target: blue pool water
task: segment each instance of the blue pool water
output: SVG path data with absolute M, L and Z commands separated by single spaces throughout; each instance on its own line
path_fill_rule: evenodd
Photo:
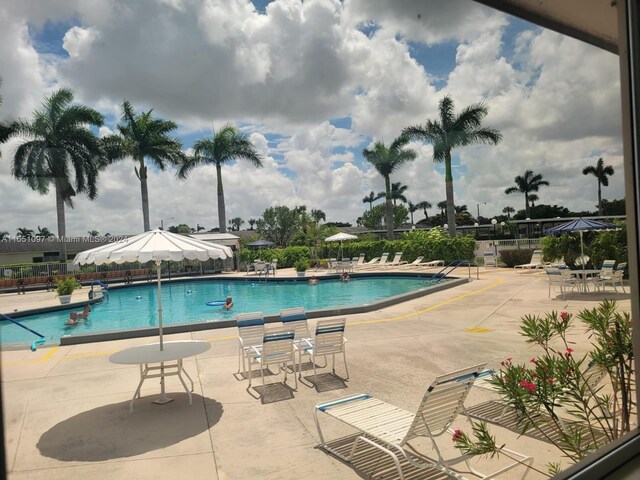
M 335 280 L 320 280 L 318 285 L 312 287 L 305 282 L 255 282 L 226 280 L 184 281 L 163 284 L 162 292 L 164 325 L 233 319 L 236 314 L 259 311 L 266 315 L 278 314 L 281 309 L 301 306 L 308 310 L 362 305 L 430 286 L 434 282 L 428 277 L 359 277 L 345 283 Z M 94 304 L 88 321 L 75 326 L 64 326 L 70 311 L 80 311 L 80 308 L 18 318 L 20 322 L 45 336 L 48 343 L 57 343 L 62 335 L 82 334 L 157 326 L 157 284 L 151 283 L 111 291 L 109 300 Z M 2 344 L 29 343 L 37 337 L 8 321 L 0 321 L 0 340 Z M 232 310 L 226 312 L 223 308 L 207 306 L 206 302 L 222 299 L 232 295 L 234 303 Z M 87 288 L 75 292 L 74 297 L 86 296 Z

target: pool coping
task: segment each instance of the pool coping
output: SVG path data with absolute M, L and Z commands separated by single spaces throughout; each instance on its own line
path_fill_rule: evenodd
M 440 283 L 424 288 L 397 295 L 372 303 L 360 305 L 307 311 L 307 318 L 317 318 L 364 313 L 376 310 L 468 283 L 472 279 L 445 276 L 446 282 Z M 60 338 L 59 346 L 81 344 L 126 339 L 159 336 L 159 330 L 156 326 L 147 328 L 118 330 L 85 334 L 65 335 Z M 237 326 L 234 319 L 217 321 L 213 320 L 189 323 L 173 324 L 163 326 L 163 334 L 182 333 L 233 327 Z M 63 310 L 72 310 L 89 303 L 96 303 L 99 299 L 81 301 L 63 305 L 54 305 L 12 313 L 11 318 L 17 318 L 35 314 L 39 314 Z M 183 277 L 172 279 L 163 279 L 163 284 L 178 282 L 218 280 L 255 283 L 258 277 L 248 276 L 216 276 Z M 353 278 L 362 277 L 434 277 L 438 273 L 412 272 L 393 271 L 395 272 L 355 272 L 350 274 Z M 289 277 L 267 278 L 267 282 L 307 282 L 311 276 L 287 276 Z M 112 285 L 109 290 L 115 290 L 134 286 L 154 284 L 156 282 L 138 282 L 140 283 Z M 265 323 L 280 322 L 280 314 L 264 316 Z M 0 349 L 20 349 L 21 344 L 0 345 Z M 333 275 L 322 275 L 319 279 L 339 279 L 339 274 Z

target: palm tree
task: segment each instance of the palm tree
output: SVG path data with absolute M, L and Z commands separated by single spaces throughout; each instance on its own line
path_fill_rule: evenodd
M 257 220 L 252 218 L 253 219 L 249 219 L 248 222 L 250 226 L 250 230 L 254 230 L 254 225 L 256 224 Z
M 182 144 L 177 138 L 173 138 L 168 135 L 178 127 L 175 122 L 159 119 L 152 116 L 153 109 L 136 115 L 131 104 L 126 99 L 122 106 L 122 123 L 117 126 L 118 133 L 104 138 L 103 145 L 108 157 L 112 162 L 121 160 L 130 156 L 136 164 L 134 168 L 136 175 L 140 181 L 141 191 L 144 231 L 150 231 L 149 208 L 149 197 L 147 183 L 148 174 L 144 159 L 149 159 L 160 170 L 164 170 L 168 164 L 181 165 L 186 157 L 182 151 Z
M 364 149 L 362 153 L 364 158 L 371 163 L 374 167 L 383 177 L 385 181 L 386 213 L 387 236 L 389 240 L 393 240 L 393 210 L 392 195 L 390 175 L 398 168 L 417 157 L 415 150 L 403 148 L 409 143 L 409 139 L 406 135 L 401 135 L 394 140 L 388 149 L 383 142 L 376 142 L 371 149 Z
M 530 170 L 526 170 L 523 176 L 516 176 L 514 180 L 517 186 L 508 187 L 505 191 L 505 194 L 509 194 L 517 192 L 523 193 L 525 196 L 525 206 L 526 218 L 530 218 L 530 194 L 533 192 L 538 192 L 540 186 L 549 186 L 549 182 L 544 180 L 542 174 L 534 174 L 534 172 Z
M 416 206 L 421 209 L 422 209 L 425 215 L 425 219 L 427 220 L 429 219 L 427 209 L 432 208 L 432 204 L 428 201 L 420 201 Z
M 241 227 L 241 225 L 245 223 L 240 217 L 235 217 L 230 220 L 230 224 L 232 228 L 232 230 L 239 231 Z
M 72 197 L 79 193 L 85 193 L 92 201 L 97 195 L 97 181 L 99 170 L 105 166 L 98 139 L 88 127 L 100 127 L 104 122 L 103 114 L 83 105 L 73 104 L 73 91 L 64 87 L 45 99 L 41 110 L 34 111 L 33 122 L 21 120 L 16 123 L 14 134 L 29 138 L 17 148 L 13 158 L 12 173 L 16 178 L 25 182 L 29 187 L 43 195 L 48 193 L 50 186 L 54 185 L 56 201 L 58 238 L 66 237 L 65 212 L 65 204 L 73 209 Z M 66 262 L 66 243 L 62 243 L 62 257 Z M 73 170 L 73 184 L 71 170 Z
M 407 204 L 407 199 L 404 195 L 404 192 L 408 189 L 408 185 L 404 185 L 400 182 L 392 183 L 392 189 L 391 193 L 394 206 L 396 205 L 396 201 L 399 200 Z M 378 194 L 380 198 L 384 197 L 385 192 L 381 192 Z
M 477 143 L 486 143 L 497 144 L 502 140 L 502 134 L 496 129 L 482 126 L 482 120 L 488 113 L 487 107 L 482 103 L 475 104 L 465 108 L 458 116 L 454 116 L 454 108 L 453 101 L 449 96 L 445 96 L 439 103 L 439 120 L 428 120 L 424 125 L 408 126 L 402 132 L 412 138 L 417 138 L 433 144 L 434 149 L 433 158 L 435 162 L 445 162 L 445 180 L 448 222 L 450 235 L 454 237 L 456 232 L 455 223 L 453 180 L 451 161 L 451 151 L 455 148 Z
M 531 205 L 531 208 L 535 207 L 535 201 L 536 203 L 539 199 L 538 195 L 534 194 L 530 194 L 529 196 L 529 200 Z
M 502 212 L 507 214 L 507 219 L 509 222 L 510 218 L 510 214 L 515 212 L 515 210 L 513 207 L 509 206 L 503 208 Z
M 46 226 L 42 228 L 38 225 L 37 227 L 38 233 L 35 234 L 35 237 L 40 238 L 49 238 L 54 236 L 55 235 L 51 232 L 49 230 Z
M 408 208 L 410 215 L 411 223 L 413 226 L 414 222 L 414 216 L 413 214 L 417 211 L 421 209 L 420 205 L 416 204 L 413 204 L 410 200 L 408 203 Z
M 90 237 L 97 237 L 99 236 L 99 232 L 96 230 L 91 230 L 86 233 L 88 233 Z
M 604 166 L 603 158 L 599 158 L 595 166 L 588 166 L 583 169 L 582 173 L 585 175 L 593 174 L 596 177 L 598 185 L 598 206 L 599 216 L 603 216 L 601 187 L 609 185 L 608 177 L 613 175 L 615 173 L 613 167 L 610 165 Z
M 237 131 L 233 125 L 226 124 L 211 137 L 196 141 L 194 145 L 194 156 L 185 160 L 178 173 L 179 178 L 185 178 L 192 169 L 199 165 L 205 164 L 214 165 L 216 169 L 217 181 L 218 218 L 221 233 L 226 232 L 226 214 L 221 170 L 222 165 L 238 158 L 246 160 L 256 167 L 262 167 L 262 159 L 246 134 Z
M 468 213 L 468 209 L 467 205 L 462 205 L 458 206 L 454 206 L 455 213 L 459 214 L 464 213 Z
M 364 203 L 369 203 L 370 207 L 370 211 L 372 209 L 372 205 L 374 201 L 380 198 L 381 198 L 379 194 L 377 194 L 373 191 L 371 191 L 368 195 L 363 198 L 362 201 Z
M 443 201 L 442 201 L 437 204 L 437 208 L 438 208 L 441 210 L 440 215 L 444 218 L 446 215 L 447 205 L 447 201 L 445 200 Z
M 326 215 L 322 210 L 316 209 L 312 209 L 310 215 L 316 224 L 317 225 L 322 221 L 326 221 Z
M 32 238 L 33 236 L 34 231 L 33 230 L 26 227 L 20 227 L 16 230 L 18 231 L 17 236 L 17 237 L 22 238 Z
M 0 231 L 0 241 L 4 240 L 9 237 L 9 232 L 5 231 Z

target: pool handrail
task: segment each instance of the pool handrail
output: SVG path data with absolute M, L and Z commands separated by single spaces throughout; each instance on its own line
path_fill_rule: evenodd
M 31 350 L 36 352 L 37 345 L 41 345 L 45 343 L 45 337 L 39 333 L 26 326 L 4 314 L 0 312 L 0 316 L 5 319 L 40 337 L 39 339 L 34 340 L 31 344 Z

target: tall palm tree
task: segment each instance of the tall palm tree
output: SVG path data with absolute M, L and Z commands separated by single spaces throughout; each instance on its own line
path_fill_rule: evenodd
M 317 226 L 321 221 L 326 221 L 326 215 L 322 210 L 316 209 L 312 209 L 310 214 L 312 219 L 313 219 Z
M 9 232 L 5 231 L 0 231 L 0 241 L 5 239 L 9 237 Z
M 133 106 L 126 99 L 122 106 L 122 123 L 117 126 L 118 133 L 103 138 L 103 145 L 108 157 L 112 162 L 121 160 L 130 156 L 136 164 L 134 168 L 136 175 L 140 181 L 141 191 L 144 231 L 150 231 L 149 206 L 149 196 L 147 184 L 148 172 L 145 159 L 151 160 L 154 165 L 160 170 L 165 170 L 167 164 L 181 165 L 185 158 L 180 140 L 170 137 L 170 133 L 178 128 L 175 122 L 159 119 L 152 116 L 153 109 L 136 115 Z
M 34 231 L 33 230 L 26 227 L 20 227 L 16 230 L 18 231 L 17 236 L 17 237 L 22 238 L 32 238 L 34 233 Z
M 529 194 L 529 199 L 531 208 L 535 207 L 535 201 L 536 203 L 539 199 L 539 198 L 537 194 Z
M 196 141 L 194 145 L 194 156 L 186 159 L 180 168 L 178 174 L 179 178 L 185 178 L 192 169 L 199 165 L 214 165 L 216 169 L 217 183 L 218 219 L 221 233 L 226 232 L 226 213 L 221 169 L 222 165 L 230 162 L 235 159 L 244 159 L 256 167 L 262 167 L 262 158 L 246 134 L 240 132 L 230 124 L 226 124 L 211 137 Z
M 388 148 L 381 142 L 376 142 L 371 149 L 364 149 L 362 153 L 364 158 L 373 165 L 376 170 L 383 176 L 385 182 L 386 216 L 387 236 L 389 240 L 393 240 L 393 210 L 392 195 L 390 175 L 400 167 L 406 163 L 413 160 L 417 157 L 417 153 L 412 149 L 405 148 L 409 142 L 409 138 L 405 135 L 401 135 L 394 140 Z
M 510 214 L 515 212 L 515 210 L 513 207 L 509 206 L 503 208 L 502 212 L 507 214 L 507 219 L 509 222 L 510 218 Z
M 488 108 L 482 103 L 474 104 L 465 108 L 458 116 L 454 116 L 454 108 L 453 101 L 449 96 L 445 96 L 439 103 L 439 120 L 428 120 L 424 125 L 408 126 L 402 132 L 412 138 L 420 139 L 433 144 L 434 149 L 433 158 L 435 162 L 445 162 L 445 180 L 448 222 L 450 235 L 454 237 L 456 233 L 452 168 L 451 164 L 452 158 L 451 153 L 454 148 L 461 147 L 477 143 L 497 144 L 502 140 L 502 134 L 496 129 L 482 126 L 482 119 L 488 114 Z
M 95 230 L 91 230 L 86 233 L 88 233 L 90 237 L 98 237 L 99 235 L 99 231 Z
M 254 225 L 256 224 L 257 220 L 252 218 L 248 220 L 248 224 L 250 225 L 250 230 L 254 230 Z
M 414 216 L 413 214 L 417 211 L 421 209 L 420 205 L 418 204 L 414 204 L 410 201 L 408 201 L 408 208 L 410 215 L 411 223 L 413 226 L 414 222 Z
M 98 173 L 105 165 L 98 139 L 88 127 L 100 127 L 104 120 L 102 114 L 84 105 L 73 104 L 73 91 L 63 87 L 45 99 L 41 109 L 36 111 L 31 122 L 21 120 L 16 123 L 13 134 L 28 139 L 15 150 L 11 173 L 18 179 L 26 182 L 29 187 L 43 195 L 48 193 L 50 186 L 54 186 L 56 201 L 58 238 L 66 237 L 65 205 L 73 208 L 73 197 L 78 193 L 86 193 L 91 200 L 96 199 Z M 66 261 L 66 245 L 63 241 L 62 252 L 63 260 Z
M 526 170 L 523 176 L 516 176 L 514 180 L 517 186 L 508 187 L 505 191 L 505 194 L 509 194 L 517 192 L 525 194 L 525 207 L 526 217 L 530 219 L 530 194 L 534 192 L 538 192 L 541 186 L 549 186 L 549 182 L 543 179 L 543 174 L 534 174 L 534 172 L 530 170 Z
M 459 214 L 463 213 L 468 212 L 468 208 L 466 204 L 464 205 L 454 206 L 454 209 L 455 213 Z
M 371 211 L 373 202 L 378 199 L 381 198 L 380 194 L 376 194 L 373 190 L 361 200 L 364 203 L 369 203 L 370 209 Z M 385 196 L 384 193 L 383 196 Z
M 595 166 L 588 166 L 583 169 L 582 173 L 585 175 L 593 174 L 596 177 L 598 185 L 598 207 L 599 215 L 603 216 L 601 187 L 609 185 L 608 177 L 614 175 L 614 168 L 610 165 L 605 166 L 602 158 L 599 158 Z
M 429 219 L 427 209 L 432 208 L 432 204 L 428 201 L 420 201 L 416 206 L 421 209 L 422 209 L 424 214 L 425 214 L 425 219 L 427 220 Z
M 232 228 L 232 230 L 239 231 L 241 227 L 241 225 L 245 223 L 240 217 L 235 217 L 230 220 L 230 224 Z

